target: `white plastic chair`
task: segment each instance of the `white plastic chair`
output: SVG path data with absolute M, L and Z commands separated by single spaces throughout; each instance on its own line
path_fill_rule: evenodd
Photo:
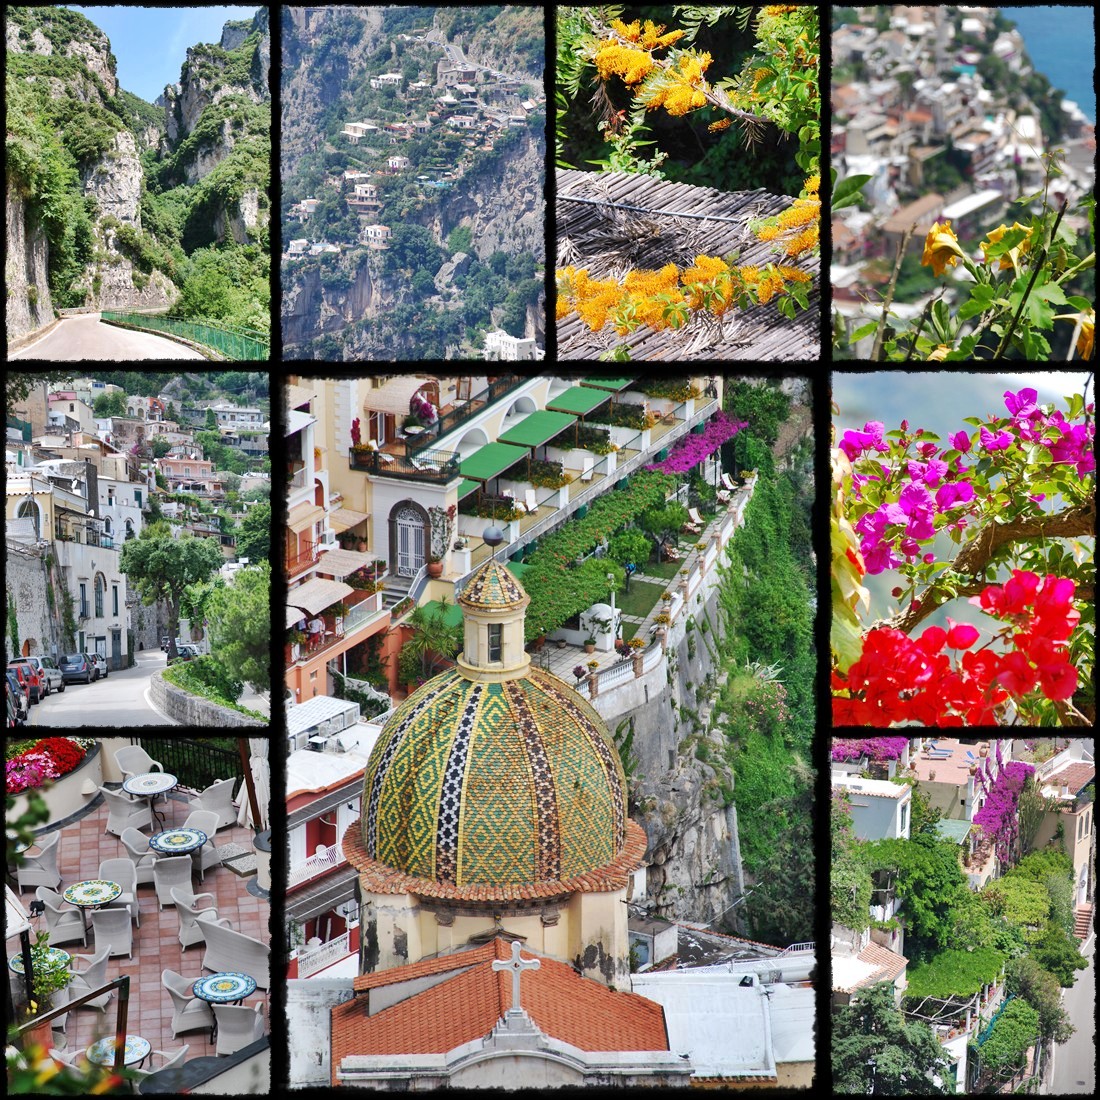
M 217 1025 L 216 1055 L 229 1055 L 234 1053 L 264 1035 L 264 1025 L 261 1003 L 252 1007 L 215 1004 L 213 1010 Z
M 110 956 L 125 954 L 132 959 L 133 934 L 130 915 L 127 906 L 117 908 L 103 908 L 92 913 L 91 920 L 97 948 L 108 950 Z
M 157 858 L 154 863 L 154 882 L 158 899 L 158 909 L 174 904 L 171 894 L 173 887 L 191 894 L 193 866 L 190 854 L 181 856 L 163 857 Z
M 154 884 L 154 866 L 155 858 L 148 844 L 148 838 L 137 829 L 132 827 L 124 830 L 120 838 L 121 842 L 128 853 L 128 857 L 134 866 L 136 885 L 149 884 Z
M 528 514 L 534 514 L 538 511 L 539 506 L 534 488 L 525 490 L 525 506 Z
M 36 841 L 33 847 L 38 849 L 37 854 L 30 850 L 23 853 L 22 862 L 16 869 L 17 884 L 20 892 L 26 887 L 44 886 L 55 890 L 61 882 L 62 877 L 57 867 L 58 847 L 61 833 L 56 830 L 40 842 Z
M 232 929 L 209 921 L 204 929 L 206 948 L 203 960 L 203 967 L 214 972 L 232 971 L 245 973 L 254 978 L 260 988 L 267 989 L 269 985 L 269 959 L 270 951 L 268 945 Z
M 218 829 L 237 824 L 237 815 L 232 798 L 236 781 L 233 777 L 215 781 L 197 796 L 189 801 L 190 809 L 214 812 L 218 817 Z
M 146 751 L 140 745 L 130 745 L 117 750 L 114 755 L 116 763 L 123 775 L 124 779 L 136 775 L 147 774 L 153 771 L 164 771 L 162 764 L 150 757 Z
M 215 835 L 219 826 L 217 813 L 207 810 L 194 810 L 188 816 L 184 824 L 184 828 L 198 829 L 207 835 L 207 843 L 193 853 L 200 875 L 200 881 L 204 881 L 205 871 L 210 867 L 220 865 L 221 859 L 216 852 Z
M 70 967 L 73 978 L 69 985 L 70 995 L 75 999 L 103 986 L 107 980 L 106 974 L 111 945 L 105 944 L 98 947 L 96 956 L 74 955 Z M 100 996 L 85 1002 L 76 1008 L 93 1008 L 104 1012 L 113 994 L 113 990 L 109 990 Z M 75 965 L 77 959 L 87 964 L 84 969 L 78 970 Z M 129 920 L 124 922 L 129 931 Z
M 579 479 L 581 482 L 590 482 L 593 476 L 595 461 L 594 457 L 591 453 L 585 452 L 582 458 L 583 466 Z
M 104 831 L 120 836 L 128 828 L 138 829 L 152 825 L 153 817 L 148 800 L 132 798 L 123 791 L 116 792 L 100 787 L 108 808 L 108 818 Z
M 137 895 L 136 872 L 133 862 L 128 858 L 111 858 L 100 862 L 98 878 L 119 883 L 123 891 L 118 897 L 108 904 L 107 908 L 128 908 L 131 919 L 140 927 L 140 913 Z
M 83 912 L 75 907 L 61 908 L 67 904 L 59 893 L 47 887 L 40 886 L 36 890 L 36 898 L 43 903 L 51 945 L 55 946 L 78 939 L 86 946 L 86 935 Z
M 216 906 L 200 908 L 197 903 L 204 898 L 214 899 L 215 895 L 210 893 L 196 895 L 174 888 L 170 892 L 179 916 L 180 925 L 178 936 L 180 944 L 184 948 L 200 943 L 205 943 L 204 925 L 209 919 L 229 926 L 228 918 L 218 918 Z
M 130 1072 L 134 1074 L 139 1081 L 156 1073 L 175 1068 L 183 1064 L 190 1046 L 186 1044 L 181 1048 L 174 1052 L 155 1050 L 151 1051 L 150 1058 L 150 1068 L 146 1070 L 128 1066 Z M 152 1059 L 157 1056 L 164 1059 L 163 1065 L 155 1066 Z
M 181 1032 L 202 1028 L 207 1030 L 213 1026 L 214 1019 L 210 1004 L 193 994 L 194 979 L 188 979 L 169 969 L 163 969 L 162 974 L 162 984 L 168 993 L 173 1003 L 173 1016 L 171 1024 L 173 1038 Z

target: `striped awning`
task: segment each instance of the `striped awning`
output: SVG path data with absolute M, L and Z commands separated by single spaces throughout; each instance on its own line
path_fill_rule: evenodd
M 323 551 L 318 559 L 316 568 L 319 572 L 342 578 L 372 564 L 374 559 L 372 555 L 340 548 L 335 548 Z
M 411 398 L 417 392 L 433 380 L 422 377 L 397 376 L 389 378 L 381 387 L 366 391 L 363 403 L 364 411 L 387 413 L 397 416 L 408 416 Z
M 288 515 L 288 527 L 291 531 L 298 532 L 312 527 L 315 522 L 324 516 L 326 510 L 321 506 L 315 505 L 307 500 L 291 509 Z
M 287 629 L 292 628 L 304 618 L 304 614 L 302 609 L 289 605 L 286 606 L 286 625 Z
M 344 599 L 355 590 L 341 581 L 313 577 L 301 586 L 289 590 L 287 596 L 288 605 L 305 610 L 311 614 L 315 614 L 337 602 Z
M 329 514 L 329 525 L 335 532 L 340 533 L 350 529 L 370 518 L 369 514 L 357 512 L 347 508 L 338 508 Z

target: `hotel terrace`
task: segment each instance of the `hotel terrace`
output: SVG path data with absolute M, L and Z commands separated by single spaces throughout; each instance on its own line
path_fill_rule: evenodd
M 41 1091 L 44 1071 L 74 1080 L 52 1092 L 198 1092 L 267 1094 L 270 1090 L 269 1046 L 270 836 L 265 824 L 270 793 L 265 739 L 240 740 L 232 750 L 221 741 L 149 738 L 54 739 L 7 742 L 7 811 L 6 955 L 9 980 L 8 1020 L 23 1029 L 8 1060 L 8 1091 Z M 130 1084 L 105 1082 L 110 1068 L 117 1034 L 126 1034 L 124 1074 Z M 31 796 L 43 797 L 46 817 L 31 808 Z M 39 785 L 42 774 L 57 776 Z
M 721 380 L 702 377 L 660 382 L 632 377 L 576 379 L 506 375 L 444 378 L 398 376 L 329 380 L 292 376 L 287 391 L 288 524 L 284 564 L 289 585 L 285 658 L 287 698 L 291 704 L 334 694 L 334 671 L 359 691 L 371 687 L 354 675 L 373 643 L 389 659 L 389 694 L 404 694 L 396 679 L 403 620 L 418 605 L 442 606 L 453 619 L 454 602 L 472 572 L 493 553 L 519 575 L 538 542 L 573 519 L 583 518 L 594 500 L 627 483 L 632 474 L 667 457 L 671 448 L 692 430 L 700 434 L 721 406 Z M 655 581 L 669 587 L 673 620 L 732 533 L 731 480 L 722 488 L 715 454 L 701 468 L 718 488 L 718 510 L 704 517 L 696 510 L 680 541 L 683 561 Z M 592 624 L 549 633 L 548 666 L 568 678 Z M 597 641 L 598 675 L 621 661 L 612 646 L 620 634 L 607 630 Z M 636 633 L 652 646 L 653 615 L 640 616 Z M 490 524 L 496 524 L 503 539 L 494 551 L 482 538 Z M 562 484 L 554 488 L 539 486 L 549 472 Z M 675 498 L 690 504 L 686 480 Z

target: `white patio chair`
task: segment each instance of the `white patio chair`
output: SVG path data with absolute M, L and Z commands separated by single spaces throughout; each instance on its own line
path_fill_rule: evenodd
M 198 1029 L 210 1029 L 213 1025 L 214 1019 L 210 1004 L 193 994 L 194 979 L 189 979 L 169 969 L 163 969 L 162 974 L 162 984 L 168 993 L 173 1003 L 173 1015 L 171 1025 L 173 1037 L 182 1032 Z
M 95 911 L 90 915 L 97 949 L 107 949 L 110 956 L 125 954 L 132 959 L 133 934 L 130 915 L 127 906 L 117 908 L 104 908 Z
M 229 1055 L 234 1053 L 264 1035 L 264 1025 L 261 1003 L 252 1007 L 215 1004 L 213 1010 L 217 1024 L 216 1055 Z
M 135 828 L 131 827 L 124 830 L 120 838 L 121 842 L 128 853 L 128 857 L 134 865 L 136 885 L 149 884 L 154 884 L 154 866 L 155 858 L 148 844 L 148 837 Z
M 64 1065 L 69 1066 L 75 1069 L 82 1069 L 88 1064 L 85 1056 L 84 1051 L 77 1049 L 64 1051 L 54 1048 L 49 1048 L 49 1054 L 54 1060 Z
M 688 509 L 690 521 L 701 529 L 706 526 L 706 522 L 699 512 L 697 508 L 693 507 Z
M 192 878 L 193 868 L 191 855 L 156 858 L 154 864 L 154 882 L 158 899 L 158 909 L 174 904 L 171 894 L 173 887 L 192 894 Z
M 99 787 L 108 807 L 108 818 L 104 831 L 120 836 L 128 828 L 138 829 L 152 825 L 153 817 L 151 807 L 146 799 L 136 799 L 121 791 L 117 792 L 111 791 L 104 787 Z
M 55 946 L 78 939 L 86 946 L 86 934 L 83 913 L 78 907 L 68 906 L 60 894 L 47 887 L 41 886 L 36 889 L 36 898 L 44 904 L 51 946 Z
M 207 922 L 205 929 L 206 949 L 203 960 L 203 968 L 217 972 L 232 971 L 245 973 L 254 978 L 260 988 L 267 989 L 269 985 L 269 949 L 268 945 L 217 923 Z
M 724 487 L 731 493 L 735 491 L 737 487 L 736 484 L 727 472 L 723 472 L 721 475 L 721 480 Z
M 74 977 L 69 985 L 70 997 L 74 999 L 81 997 L 104 985 L 107 980 L 107 965 L 111 949 L 110 943 L 97 946 L 96 956 L 74 955 L 69 968 Z M 108 990 L 100 996 L 85 1002 L 76 1008 L 93 1008 L 101 1012 L 105 1010 L 113 994 L 113 990 Z M 79 960 L 87 964 L 83 969 L 77 969 L 75 964 Z M 125 926 L 129 931 L 129 921 L 125 920 Z
M 176 1068 L 184 1063 L 190 1045 L 185 1044 L 182 1048 L 174 1052 L 155 1050 L 151 1051 L 149 1069 L 138 1069 L 134 1067 L 129 1067 L 130 1072 L 134 1074 L 139 1081 L 147 1077 L 165 1070 Z M 157 1066 L 153 1064 L 153 1058 L 158 1056 L 164 1060 L 163 1064 Z
M 17 866 L 16 873 L 17 882 L 20 893 L 27 887 L 44 886 L 55 890 L 61 882 L 61 875 L 57 867 L 58 847 L 61 833 L 58 829 L 40 842 L 36 841 L 32 848 L 38 848 L 37 854 L 32 849 L 23 853 L 23 862 Z
M 528 514 L 534 514 L 538 511 L 539 506 L 534 489 L 529 489 L 525 491 L 525 506 Z
M 123 775 L 124 780 L 134 775 L 147 774 L 153 771 L 164 771 L 163 765 L 149 756 L 147 752 L 140 745 L 130 745 L 117 750 L 114 755 L 116 763 Z
M 208 835 L 207 843 L 193 853 L 200 875 L 200 881 L 204 881 L 205 870 L 210 867 L 220 865 L 221 860 L 216 851 L 215 835 L 218 828 L 218 813 L 208 810 L 194 810 L 188 816 L 183 827 L 197 829 Z
M 123 892 L 113 901 L 105 908 L 127 908 L 131 919 L 140 927 L 140 913 L 137 895 L 136 870 L 132 861 L 128 858 L 111 858 L 100 862 L 98 878 L 119 883 Z
M 593 476 L 595 461 L 593 454 L 585 452 L 582 459 L 583 465 L 579 480 L 583 482 L 590 482 Z
M 214 812 L 218 817 L 218 829 L 237 824 L 237 813 L 233 803 L 233 792 L 236 781 L 234 777 L 216 780 L 195 798 L 189 800 L 190 809 Z
M 208 920 L 229 923 L 227 918 L 218 918 L 216 906 L 200 908 L 197 903 L 204 898 L 214 899 L 215 895 L 208 893 L 196 895 L 174 888 L 170 892 L 179 916 L 180 925 L 178 936 L 181 946 L 185 949 L 190 946 L 205 942 L 204 924 Z

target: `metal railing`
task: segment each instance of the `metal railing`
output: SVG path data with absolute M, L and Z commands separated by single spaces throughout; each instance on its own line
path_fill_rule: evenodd
M 349 468 L 382 476 L 406 479 L 445 483 L 459 476 L 459 456 L 456 452 L 444 451 L 421 451 L 409 456 L 391 455 L 381 451 L 358 450 L 351 449 L 349 453 Z
M 205 322 L 189 321 L 164 315 L 149 315 L 133 312 L 101 311 L 101 319 L 105 322 L 122 326 L 177 336 L 200 344 L 231 360 L 268 360 L 270 356 L 270 338 L 258 330 L 237 326 Z
M 426 447 L 433 444 L 456 427 L 480 414 L 497 401 L 519 386 L 530 380 L 526 377 L 514 375 L 502 375 L 495 378 L 485 389 L 474 395 L 461 406 L 439 416 L 435 423 L 427 426 L 423 435 L 416 442 L 407 444 L 409 452 L 417 454 Z
M 148 739 L 136 739 L 152 758 L 160 762 L 165 771 L 175 775 L 182 785 L 200 791 L 219 779 L 241 776 L 241 765 L 239 753 L 212 744 L 206 741 L 158 738 Z
M 350 930 L 345 930 L 342 934 L 333 940 L 329 941 L 314 949 L 301 952 L 297 957 L 299 978 L 305 978 L 321 970 L 350 953 Z
M 289 870 L 288 877 L 288 889 L 324 874 L 333 869 L 347 862 L 341 844 L 336 844 L 329 846 L 322 846 L 323 850 L 316 853 L 312 856 L 307 857 L 303 862 L 294 864 Z

